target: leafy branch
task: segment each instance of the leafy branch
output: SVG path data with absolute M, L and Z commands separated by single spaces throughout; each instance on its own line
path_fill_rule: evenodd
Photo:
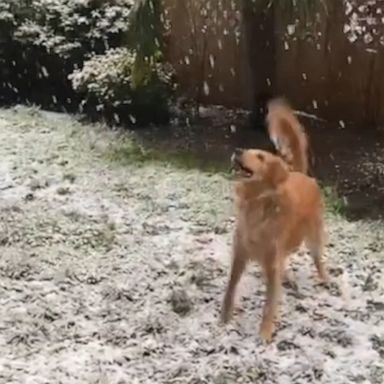
M 146 82 L 150 76 L 153 63 L 161 59 L 163 50 L 161 12 L 160 0 L 136 0 L 131 13 L 131 21 L 129 37 L 129 46 L 135 50 L 136 56 L 132 74 L 133 80 L 133 86 L 139 86 Z

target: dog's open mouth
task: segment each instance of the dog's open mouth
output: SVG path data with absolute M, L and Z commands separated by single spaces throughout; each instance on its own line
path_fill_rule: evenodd
M 253 176 L 253 171 L 244 166 L 242 162 L 236 154 L 233 154 L 231 160 L 232 166 L 232 170 L 237 174 L 242 177 L 244 177 L 249 178 Z

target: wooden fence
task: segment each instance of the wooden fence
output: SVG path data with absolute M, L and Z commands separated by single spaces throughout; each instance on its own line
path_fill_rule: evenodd
M 296 108 L 339 123 L 341 127 L 350 123 L 372 127 L 377 127 L 384 123 L 384 8 L 380 0 L 367 2 L 362 0 L 328 1 L 325 8 L 319 0 L 319 5 L 309 21 L 301 20 L 298 11 L 286 12 L 270 4 L 270 0 L 242 0 L 163 0 L 167 24 L 167 56 L 176 68 L 183 91 L 203 102 L 250 109 L 256 107 L 258 98 L 264 94 L 285 95 Z

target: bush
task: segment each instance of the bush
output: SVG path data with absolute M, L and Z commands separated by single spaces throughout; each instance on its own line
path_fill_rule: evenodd
M 105 54 L 96 56 L 85 62 L 83 68 L 74 72 L 70 77 L 74 89 L 83 95 L 83 108 L 89 115 L 94 116 L 102 115 L 121 123 L 145 124 L 151 121 L 164 122 L 169 120 L 169 112 L 168 102 L 171 97 L 172 90 L 173 72 L 170 67 L 159 62 L 149 64 L 148 69 L 144 72 L 145 76 L 137 85 L 134 81 L 134 67 L 137 55 L 125 48 L 107 50 Z
M 132 23 L 135 0 L 0 0 L 0 102 L 30 102 L 54 109 L 65 107 L 75 111 L 83 101 L 84 111 L 99 115 L 103 114 L 119 116 L 123 122 L 129 114 L 138 113 L 137 122 L 149 121 L 148 110 L 140 115 L 140 111 L 146 111 L 153 101 L 156 110 L 152 118 L 163 121 L 168 113 L 166 99 L 169 95 L 168 84 L 161 75 L 162 70 L 158 60 L 151 64 L 145 82 L 139 81 L 139 86 L 133 87 L 135 78 L 140 71 L 135 71 L 138 44 L 130 38 L 130 28 L 137 29 L 137 23 Z M 122 49 L 130 43 L 133 51 Z
M 44 105 L 59 102 L 66 104 L 74 95 L 67 78 L 69 74 L 94 52 L 102 53 L 111 47 L 121 46 L 129 27 L 129 16 L 134 0 L 2 0 L 0 7 L 0 59 L 3 65 L 3 69 L 0 75 L 0 81 L 9 95 L 21 99 L 29 99 Z M 71 102 L 77 103 L 77 99 Z
M 103 52 L 107 47 L 121 45 L 122 38 L 129 28 L 130 20 L 130 13 L 134 0 L 33 0 L 28 2 L 30 6 L 20 8 L 16 17 L 21 17 L 21 22 L 17 24 L 14 33 L 14 38 L 24 46 L 36 46 L 49 53 L 65 59 L 70 59 L 74 62 L 79 62 L 92 52 Z

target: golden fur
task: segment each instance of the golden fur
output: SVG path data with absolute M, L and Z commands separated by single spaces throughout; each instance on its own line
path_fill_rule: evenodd
M 274 99 L 268 103 L 268 112 L 266 117 L 266 121 L 269 135 L 271 140 L 274 144 L 276 149 L 282 157 L 290 166 L 290 170 L 300 172 L 307 174 L 309 166 L 308 161 L 308 140 L 304 128 L 300 123 L 294 112 L 284 99 Z
M 325 282 L 328 278 L 323 259 L 324 233 L 323 222 L 323 213 L 324 209 L 322 195 L 316 180 L 300 172 L 290 172 L 287 165 L 280 157 L 263 150 L 236 150 L 233 159 L 234 163 L 240 170 L 240 178 L 237 182 L 235 196 L 237 212 L 237 224 L 234 236 L 232 265 L 230 277 L 223 303 L 221 316 L 223 322 L 228 322 L 232 311 L 235 289 L 246 266 L 249 261 L 257 261 L 261 266 L 265 276 L 267 285 L 265 306 L 260 331 L 261 336 L 265 341 L 270 341 L 275 330 L 275 321 L 287 257 L 305 242 L 315 263 L 320 278 Z

